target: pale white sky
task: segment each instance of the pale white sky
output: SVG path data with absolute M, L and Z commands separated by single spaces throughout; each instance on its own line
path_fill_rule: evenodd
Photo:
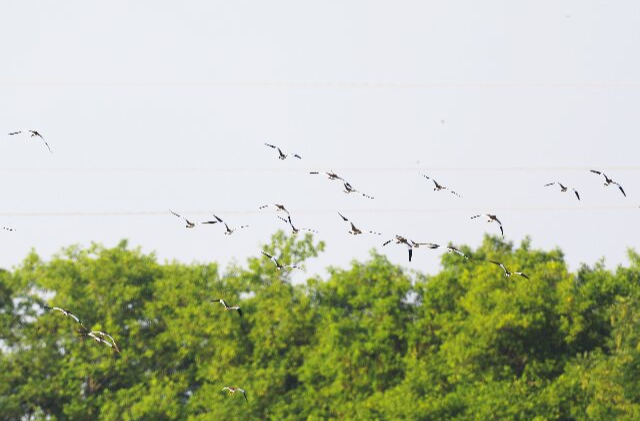
M 66 245 L 96 241 L 112 247 L 123 237 L 164 259 L 226 262 L 259 255 L 260 247 L 282 223 L 269 211 L 257 211 L 260 205 L 276 202 L 286 204 L 298 225 L 318 229 L 328 251 L 307 267 L 310 276 L 328 265 L 344 266 L 352 259 L 365 259 L 372 247 L 383 251 L 395 262 L 406 264 L 406 249 L 397 246 L 380 248 L 385 238 L 351 237 L 336 211 L 340 211 L 364 228 L 430 242 L 478 245 L 485 232 L 497 232 L 497 228 L 469 216 L 492 211 L 503 220 L 506 238 L 517 243 L 528 234 L 537 248 L 562 247 L 572 268 L 605 257 L 609 266 L 626 262 L 626 247 L 640 248 L 640 77 L 640 8 L 636 1 L 270 1 L 4 2 L 0 16 L 0 191 L 0 225 L 15 227 L 18 232 L 0 234 L 0 268 L 18 264 L 32 247 L 46 258 Z M 218 226 L 187 231 L 167 208 L 201 220 L 212 210 L 235 225 L 250 223 L 251 227 L 226 238 Z M 306 174 L 310 170 L 334 170 L 376 200 L 342 194 L 338 183 Z M 440 251 L 418 250 L 410 267 L 435 273 Z M 55 152 L 51 155 L 40 142 L 5 135 L 20 128 L 40 130 Z M 462 199 L 432 189 L 432 183 L 417 176 L 419 169 L 464 195 Z M 625 187 L 627 199 L 587 170 L 601 168 Z M 302 154 L 303 161 L 279 161 L 264 141 Z M 578 188 L 582 201 L 542 185 L 558 180 Z

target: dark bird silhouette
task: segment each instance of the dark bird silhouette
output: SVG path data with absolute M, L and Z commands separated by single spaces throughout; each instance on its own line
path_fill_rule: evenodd
M 502 237 L 504 238 L 504 234 L 503 227 L 501 222 L 497 217 L 496 215 L 488 214 L 479 214 L 481 215 L 476 215 L 471 217 L 471 219 L 474 219 L 482 216 L 486 216 L 487 217 L 487 221 L 488 223 L 495 222 L 499 225 Z
M 290 215 L 286 219 L 280 216 L 278 216 L 278 218 L 285 222 L 289 224 L 292 229 L 292 234 L 297 234 L 301 231 L 305 231 L 313 233 L 318 233 L 318 231 L 306 228 L 298 228 L 293 225 Z
M 412 240 L 408 240 L 413 248 L 418 248 L 422 246 L 424 246 L 430 249 L 436 249 L 440 247 L 441 247 L 441 245 L 434 243 L 419 243 Z M 449 245 L 445 246 L 445 247 L 449 253 L 450 252 L 455 253 L 463 257 L 468 260 L 470 259 L 460 250 L 453 246 Z
M 590 170 L 590 172 L 600 175 L 602 175 L 605 179 L 604 186 L 616 185 L 624 196 L 626 197 L 626 194 L 623 188 L 620 184 L 609 177 L 604 173 L 600 171 L 594 170 Z
M 313 171 L 309 173 L 313 175 L 325 174 L 328 178 L 330 180 L 340 180 L 344 181 L 344 179 L 332 171 L 326 172 L 322 172 L 322 173 L 317 171 Z
M 194 222 L 191 221 L 177 213 L 169 209 L 170 213 L 179 218 L 183 219 L 186 223 L 185 227 L 188 228 L 194 228 L 196 225 L 201 224 L 215 224 L 219 222 L 216 220 L 214 221 Z
M 30 137 L 39 137 L 44 143 L 47 147 L 51 154 L 52 153 L 53 153 L 49 145 L 44 138 L 38 131 L 34 130 L 28 130 L 25 132 L 30 133 Z M 8 134 L 12 136 L 22 134 L 23 132 L 22 130 L 14 132 Z
M 344 182 L 344 193 L 350 194 L 351 193 L 358 193 L 365 197 L 369 199 L 374 199 L 374 197 L 373 197 L 353 188 L 351 184 L 348 182 Z
M 499 266 L 503 269 L 505 277 L 509 277 L 514 274 L 517 275 L 521 276 L 527 279 L 530 279 L 527 275 L 522 272 L 511 272 L 501 263 L 496 261 L 490 260 L 489 259 L 490 262 Z
M 261 251 L 262 254 L 267 257 L 272 261 L 273 261 L 276 266 L 276 268 L 278 271 L 289 268 L 296 269 L 303 269 L 299 266 L 294 264 L 284 265 L 278 262 L 278 260 L 273 256 L 268 253 Z
M 395 244 L 404 244 L 408 249 L 409 262 L 411 262 L 412 258 L 413 250 L 414 247 L 412 243 L 406 238 L 402 236 L 398 235 L 395 236 L 395 237 L 391 239 L 386 241 L 383 245 L 383 247 L 389 244 L 395 240 Z
M 562 183 L 558 182 L 553 182 L 543 185 L 546 187 L 554 185 L 558 185 L 560 187 L 560 191 L 564 193 L 568 191 L 569 187 L 563 185 Z M 578 200 L 580 200 L 580 197 L 578 192 L 575 188 L 571 188 L 571 189 L 575 194 Z
M 249 227 L 249 225 L 244 225 L 234 228 L 230 228 L 226 222 L 224 221 L 219 217 L 214 214 L 213 215 L 217 222 L 224 224 L 225 228 L 225 235 L 230 235 L 234 233 L 235 231 Z
M 344 216 L 339 212 L 338 213 L 339 215 L 343 220 L 344 221 L 349 223 L 351 227 L 349 233 L 353 235 L 359 235 L 364 233 L 365 232 L 376 235 L 382 235 L 381 233 L 372 231 L 363 231 L 357 228 L 349 219 Z
M 303 159 L 300 155 L 293 153 L 289 153 L 285 154 L 280 148 L 275 145 L 265 143 L 265 145 L 273 149 L 276 149 L 279 155 L 278 158 L 281 160 L 285 160 L 288 156 L 292 156 L 299 159 Z
M 288 216 L 290 214 L 288 210 L 286 209 L 284 205 L 278 204 L 269 204 L 261 206 L 260 205 L 259 209 L 264 209 L 270 207 L 274 207 L 277 213 L 279 211 L 285 212 Z
M 463 197 L 461 195 L 454 191 L 440 184 L 434 179 L 422 173 L 420 173 L 421 175 L 427 179 L 431 180 L 434 184 L 434 191 L 439 191 L 446 190 L 455 195 L 459 197 Z

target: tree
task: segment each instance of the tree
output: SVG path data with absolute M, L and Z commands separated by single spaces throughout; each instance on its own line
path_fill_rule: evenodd
M 346 268 L 329 268 L 329 277 L 292 284 L 290 270 L 279 270 L 271 260 L 257 252 L 245 265 L 233 264 L 222 271 L 215 263 L 158 262 L 155 256 L 130 248 L 125 240 L 112 249 L 96 245 L 66 248 L 46 263 L 33 252 L 13 271 L 0 271 L 0 418 L 10 420 L 203 420 L 229 418 L 285 420 L 355 419 L 456 420 L 526 419 L 543 420 L 632 420 L 640 418 L 640 282 L 640 255 L 629 250 L 629 266 L 608 270 L 602 261 L 569 273 L 560 250 L 533 250 L 528 238 L 517 247 L 496 237 L 487 237 L 477 249 L 462 247 L 469 260 L 451 252 L 442 254 L 440 273 L 429 275 L 405 271 L 374 251 L 366 262 L 353 262 Z M 309 236 L 287 236 L 278 231 L 263 249 L 283 264 L 303 263 L 323 250 L 324 244 Z M 86 329 L 108 331 L 116 339 L 120 353 L 85 336 Z M 85 328 L 59 311 L 45 311 L 44 304 L 65 308 L 80 317 Z M 507 277 L 489 258 L 528 275 Z M 222 393 L 223 386 L 239 386 L 247 392 L 247 397 Z M 213 298 L 241 307 L 242 315 L 226 309 Z

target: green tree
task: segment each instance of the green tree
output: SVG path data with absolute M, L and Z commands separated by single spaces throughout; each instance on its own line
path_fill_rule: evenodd
M 280 270 L 262 254 L 222 270 L 214 263 L 158 262 L 155 256 L 129 247 L 125 240 L 112 249 L 96 245 L 66 248 L 46 263 L 33 252 L 13 271 L 0 271 L 0 420 L 199 420 L 222 419 L 318 420 L 333 419 L 414 420 L 640 420 L 640 255 L 629 250 L 629 266 L 608 270 L 602 261 L 569 273 L 561 250 L 534 250 L 528 238 L 517 247 L 496 237 L 486 237 L 478 248 L 461 247 L 470 260 L 453 253 L 443 253 L 440 272 L 430 275 L 405 271 L 374 251 L 367 262 L 353 262 L 346 268 L 329 268 L 328 280 L 313 278 L 293 284 L 291 270 Z M 302 264 L 322 251 L 325 245 L 309 236 L 287 236 L 279 231 L 263 249 L 284 264 Z M 120 353 L 81 335 L 79 324 L 59 312 L 43 310 L 45 304 L 64 308 L 78 315 L 88 329 L 107 331 L 117 340 Z M 239 386 L 247 391 L 248 403 L 241 396 L 222 393 L 223 386 Z M 502 262 L 512 271 L 523 271 L 528 277 L 508 276 L 488 259 Z M 243 315 L 224 309 L 214 297 L 241 307 Z

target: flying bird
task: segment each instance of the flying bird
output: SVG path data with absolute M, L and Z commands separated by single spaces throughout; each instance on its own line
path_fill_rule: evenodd
M 344 179 L 332 171 L 328 171 L 330 172 L 325 172 L 321 173 L 326 175 L 327 175 L 328 179 L 331 180 L 340 180 L 345 181 Z M 316 171 L 313 171 L 309 173 L 315 175 L 321 174 L 320 172 Z
M 38 131 L 34 130 L 27 130 L 26 132 L 30 133 L 30 137 L 37 137 L 41 138 L 44 143 L 47 147 L 51 153 L 53 153 L 50 147 L 44 138 Z M 12 136 L 17 135 L 23 133 L 23 131 L 22 130 L 14 132 L 8 134 Z
M 322 174 L 326 175 L 329 180 L 339 180 L 343 182 L 344 189 L 343 191 L 348 194 L 353 193 L 358 193 L 365 197 L 370 199 L 374 199 L 373 197 L 353 188 L 352 185 L 339 175 L 332 171 L 324 172 L 322 173 L 318 171 L 311 171 L 310 174 L 317 175 Z
M 349 182 L 344 182 L 344 188 L 343 192 L 348 194 L 353 193 L 358 193 L 365 197 L 369 199 L 374 199 L 374 197 L 373 197 L 353 188 Z
M 242 317 L 242 312 L 240 307 L 238 306 L 228 306 L 226 302 L 222 299 L 212 299 L 211 302 L 220 302 L 224 307 L 225 311 L 233 310 L 237 311 L 240 317 Z
M 289 153 L 285 154 L 280 148 L 275 145 L 265 143 L 265 145 L 273 149 L 277 150 L 279 154 L 278 158 L 281 160 L 285 160 L 288 156 L 292 156 L 299 159 L 303 159 L 300 155 L 292 153 Z
M 85 327 L 78 317 L 69 311 L 66 310 L 59 307 L 49 307 L 51 306 L 44 305 L 43 309 L 48 310 L 52 310 L 61 312 L 64 316 L 72 318 L 76 323 L 81 324 L 79 325 L 83 328 Z
M 419 248 L 422 246 L 424 246 L 430 249 L 436 249 L 440 247 L 440 245 L 433 243 L 428 243 L 430 242 L 425 243 L 421 243 L 413 241 L 414 240 L 409 240 L 410 243 L 413 248 Z
M 184 220 L 186 223 L 186 228 L 194 228 L 196 225 L 197 224 L 193 222 L 175 212 L 170 209 L 169 208 L 170 213 L 179 218 L 184 219 Z
M 511 272 L 501 263 L 496 261 L 490 260 L 489 259 L 490 262 L 499 266 L 503 269 L 505 277 L 509 277 L 514 274 L 519 275 L 527 279 L 530 279 L 527 275 L 522 272 Z
M 302 269 L 301 267 L 294 264 L 288 265 L 284 265 L 280 264 L 276 258 L 269 254 L 263 251 L 260 252 L 274 262 L 278 271 L 289 268 L 296 269 Z
M 395 244 L 403 244 L 407 246 L 408 250 L 409 262 L 411 262 L 414 247 L 412 243 L 404 237 L 397 234 L 394 238 L 387 241 L 383 244 L 383 247 L 394 241 L 395 241 Z
M 473 216 L 470 218 L 473 219 L 483 216 L 487 217 L 487 221 L 488 223 L 495 222 L 499 225 L 502 236 L 504 239 L 504 234 L 503 227 L 501 222 L 497 217 L 496 215 L 488 214 L 481 214 Z
M 455 247 L 450 245 L 447 245 L 446 247 L 449 253 L 450 252 L 455 253 L 463 257 L 468 260 L 470 259 L 462 252 L 462 251 Z
M 344 216 L 339 212 L 338 211 L 339 216 L 346 222 L 349 222 L 351 226 L 349 233 L 353 235 L 358 235 L 363 234 L 363 231 L 357 228 L 349 219 Z M 376 235 L 382 235 L 381 233 L 372 231 L 365 231 L 367 232 Z
M 215 219 L 216 217 L 216 222 L 218 222 L 224 224 L 225 228 L 225 235 L 229 235 L 233 234 L 237 230 L 249 227 L 249 225 L 244 225 L 234 228 L 230 228 L 226 222 L 225 222 L 220 218 L 214 214 L 213 215 Z
M 413 240 L 409 239 L 407 244 L 409 246 L 409 250 L 410 260 L 411 262 L 412 249 L 417 249 L 424 246 L 425 247 L 431 249 L 436 249 L 440 247 L 440 245 L 434 243 L 426 242 L 417 242 Z
M 277 212 L 282 211 L 280 212 L 284 212 L 288 215 L 290 214 L 288 210 L 286 209 L 284 205 L 278 204 L 271 204 L 273 205 L 268 204 L 266 205 L 260 206 L 259 209 L 264 209 L 270 207 L 274 207 L 276 211 Z
M 115 341 L 112 336 L 105 332 L 101 331 L 90 331 L 92 332 L 85 333 L 84 336 L 88 336 L 95 340 L 96 342 L 105 344 L 114 350 L 114 352 L 121 353 Z
M 277 217 L 286 223 L 287 223 L 291 226 L 292 230 L 292 234 L 297 234 L 301 231 L 305 231 L 313 233 L 318 233 L 318 231 L 306 228 L 298 228 L 293 225 L 290 215 L 286 219 L 280 216 Z
M 459 197 L 463 197 L 461 195 L 454 191 L 440 184 L 434 179 L 422 173 L 419 173 L 425 178 L 430 180 L 434 183 L 435 187 L 434 186 L 434 191 L 439 191 L 446 190 L 455 195 Z
M 229 386 L 225 386 L 222 390 L 223 391 L 227 390 L 229 391 L 229 395 L 232 395 L 236 393 L 236 392 L 240 392 L 244 397 L 247 402 L 249 402 L 248 401 L 245 390 L 242 389 L 238 387 Z
M 441 247 L 441 245 L 434 243 L 419 243 L 412 240 L 408 240 L 413 248 L 418 248 L 422 246 L 424 246 L 430 249 L 436 249 L 440 247 Z M 460 250 L 453 246 L 447 244 L 446 248 L 448 252 L 450 252 L 458 254 L 468 260 L 469 260 L 467 256 Z
M 605 178 L 604 187 L 608 186 L 612 184 L 618 186 L 618 187 L 622 194 L 626 197 L 626 194 L 621 185 L 610 178 L 604 173 L 600 171 L 594 170 L 590 170 L 590 172 L 600 175 L 601 175 Z
M 560 187 L 560 191 L 564 193 L 568 191 L 569 188 L 566 186 L 559 182 L 550 182 L 552 183 L 545 184 L 544 187 L 552 186 L 553 185 L 557 185 Z M 580 200 L 580 197 L 578 192 L 575 188 L 571 188 L 571 189 L 575 194 L 578 200 Z
M 194 228 L 196 225 L 201 224 L 215 224 L 219 222 L 217 221 L 211 221 L 197 222 L 193 222 L 175 212 L 170 209 L 169 208 L 170 213 L 179 218 L 183 219 L 186 223 L 185 227 L 188 228 Z

